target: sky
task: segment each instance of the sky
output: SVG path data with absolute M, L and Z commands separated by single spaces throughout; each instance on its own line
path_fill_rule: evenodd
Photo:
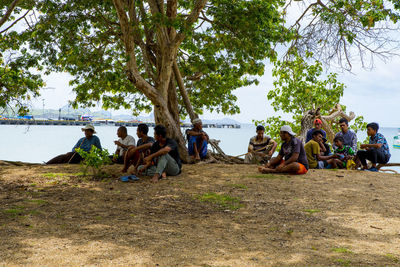
M 346 88 L 340 103 L 346 105 L 348 110 L 355 112 L 356 115 L 362 115 L 367 122 L 378 122 L 381 126 L 388 127 L 400 127 L 400 58 L 396 57 L 387 62 L 377 61 L 374 69 L 370 70 L 366 70 L 356 66 L 353 68 L 352 73 L 347 72 L 339 73 L 339 81 L 344 83 Z M 267 98 L 267 91 L 273 88 L 271 71 L 273 67 L 268 64 L 265 70 L 265 74 L 259 78 L 260 84 L 237 89 L 234 93 L 238 99 L 237 103 L 241 111 L 240 113 L 232 116 L 207 112 L 201 116 L 204 119 L 219 119 L 228 117 L 243 123 L 250 123 L 254 120 L 265 120 L 267 117 L 284 114 L 276 114 Z M 49 76 L 45 77 L 47 89 L 43 89 L 40 97 L 32 102 L 33 106 L 37 108 L 42 108 L 43 101 L 46 109 L 57 109 L 67 104 L 69 100 L 74 99 L 74 94 L 68 84 L 71 77 L 65 73 L 54 73 Z M 129 110 L 121 110 L 119 111 L 112 111 L 113 114 L 129 114 Z M 286 114 L 285 119 L 291 118 Z

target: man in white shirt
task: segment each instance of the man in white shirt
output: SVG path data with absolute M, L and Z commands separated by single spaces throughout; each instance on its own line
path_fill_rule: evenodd
M 131 136 L 127 134 L 127 128 L 124 126 L 120 126 L 117 131 L 117 136 L 119 137 L 118 141 L 114 141 L 115 145 L 117 145 L 117 148 L 114 154 L 112 161 L 119 164 L 123 164 L 124 162 L 124 157 L 127 150 L 131 147 L 135 147 L 136 143 L 134 137 Z

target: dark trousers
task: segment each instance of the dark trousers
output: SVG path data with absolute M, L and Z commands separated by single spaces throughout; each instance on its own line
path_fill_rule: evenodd
M 365 166 L 367 165 L 366 159 L 372 162 L 374 164 L 379 163 L 386 164 L 389 160 L 390 157 L 384 153 L 383 153 L 382 149 L 371 148 L 367 150 L 360 150 L 357 152 L 357 156 L 360 160 L 362 165 Z
M 48 161 L 46 164 L 60 164 L 67 163 L 76 164 L 81 162 L 82 160 L 82 158 L 78 153 L 74 152 L 67 152 L 69 153 L 59 155 Z

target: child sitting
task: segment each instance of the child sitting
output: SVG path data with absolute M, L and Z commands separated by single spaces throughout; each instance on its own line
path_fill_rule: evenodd
M 335 154 L 335 158 L 331 159 L 327 161 L 331 168 L 335 169 L 336 168 L 346 168 L 347 161 L 351 159 L 352 159 L 355 154 L 354 150 L 349 146 L 348 145 L 344 145 L 344 138 L 341 136 L 337 136 L 334 138 L 334 142 L 336 149 L 334 150 Z

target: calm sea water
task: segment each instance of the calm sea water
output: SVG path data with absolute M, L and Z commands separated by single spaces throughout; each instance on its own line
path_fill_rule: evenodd
M 10 125 L 0 125 L 0 159 L 5 160 L 29 162 L 36 163 L 46 161 L 57 155 L 71 151 L 78 139 L 84 136 L 81 130 L 81 126 L 40 126 Z M 236 156 L 247 152 L 249 138 L 255 135 L 255 127 L 244 126 L 240 129 L 217 128 L 203 129 L 209 134 L 210 138 L 221 140 L 220 146 L 224 151 L 227 154 Z M 97 135 L 101 141 L 102 146 L 107 149 L 111 153 L 115 151 L 116 147 L 113 141 L 118 139 L 116 133 L 118 128 L 114 126 L 96 126 Z M 385 136 L 389 143 L 392 156 L 390 162 L 400 162 L 400 149 L 392 148 L 393 138 L 398 132 L 397 128 L 383 128 L 379 131 Z M 128 134 L 134 136 L 137 142 L 136 127 L 128 127 Z M 366 139 L 366 133 L 360 133 L 358 137 L 360 141 Z M 151 127 L 149 135 L 153 136 L 153 131 Z

